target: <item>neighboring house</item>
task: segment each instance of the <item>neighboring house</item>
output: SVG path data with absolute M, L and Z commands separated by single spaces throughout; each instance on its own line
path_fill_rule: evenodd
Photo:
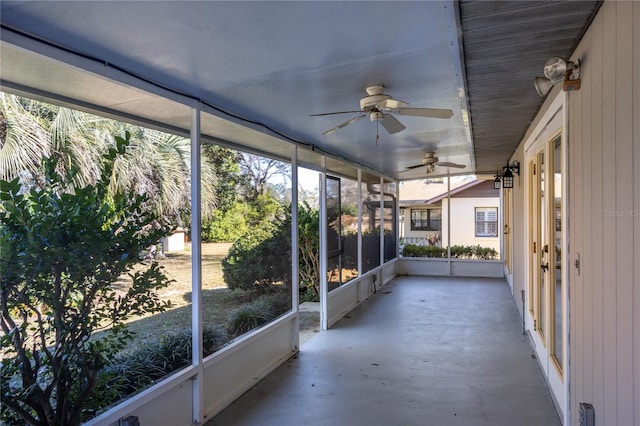
M 403 182 L 400 188 L 400 236 L 406 243 L 443 246 L 447 246 L 449 231 L 451 234 L 450 245 L 477 245 L 493 248 L 500 252 L 500 233 L 501 227 L 499 209 L 500 202 L 498 189 L 494 189 L 493 181 L 465 179 L 456 181 L 452 177 L 450 204 L 447 199 L 448 193 L 446 178 L 438 180 L 420 180 Z M 448 224 L 449 204 L 451 225 L 450 230 Z

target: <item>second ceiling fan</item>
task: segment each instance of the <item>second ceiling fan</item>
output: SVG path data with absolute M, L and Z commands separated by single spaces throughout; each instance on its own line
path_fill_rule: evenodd
M 311 114 L 311 116 L 324 116 L 331 115 L 361 113 L 361 114 L 342 123 L 324 132 L 323 135 L 328 135 L 361 119 L 368 115 L 371 121 L 375 121 L 381 124 L 389 134 L 395 134 L 405 129 L 405 126 L 391 114 L 421 117 L 447 119 L 453 116 L 452 110 L 448 109 L 418 108 L 407 108 L 408 103 L 394 99 L 390 95 L 384 94 L 384 86 L 380 85 L 366 87 L 366 91 L 368 95 L 360 99 L 360 110 L 334 112 L 315 114 Z
M 465 168 L 465 165 L 450 162 L 440 161 L 438 157 L 436 157 L 434 152 L 426 152 L 423 157 L 422 164 L 410 166 L 406 169 L 409 170 L 421 167 L 426 167 L 426 172 L 427 174 L 431 173 L 435 170 L 435 166 L 440 166 L 448 168 Z

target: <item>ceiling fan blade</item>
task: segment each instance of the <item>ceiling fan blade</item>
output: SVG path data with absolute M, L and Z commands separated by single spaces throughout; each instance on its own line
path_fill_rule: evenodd
M 386 113 L 384 117 L 380 122 L 389 134 L 394 134 L 399 132 L 405 129 L 405 126 L 393 116 Z
M 360 119 L 366 117 L 366 114 L 362 114 L 364 115 L 357 116 L 343 123 L 342 123 L 335 127 L 324 132 L 323 135 L 327 135 L 332 133 L 342 128 L 347 126 Z
M 411 170 L 417 168 L 426 166 L 423 164 L 418 164 L 420 165 L 415 165 L 407 167 L 406 170 Z
M 341 114 L 354 113 L 363 113 L 364 111 L 359 110 L 355 110 L 353 111 L 344 111 L 336 112 L 324 113 L 314 114 L 310 114 L 310 116 L 324 116 Z
M 453 111 L 449 109 L 443 109 L 421 108 L 399 108 L 393 112 L 400 115 L 404 115 L 421 117 L 438 118 L 447 119 L 453 117 Z
M 435 164 L 439 165 L 438 166 L 454 168 L 464 168 L 467 166 L 460 164 L 448 162 L 439 162 Z
M 404 107 L 408 105 L 408 103 L 398 100 L 390 98 L 391 99 L 386 99 L 377 104 L 376 103 L 376 108 L 383 110 L 396 110 Z

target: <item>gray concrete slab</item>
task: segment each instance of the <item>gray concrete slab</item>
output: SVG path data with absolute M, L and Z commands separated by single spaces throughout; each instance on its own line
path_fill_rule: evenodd
M 520 319 L 505 281 L 493 279 L 399 277 L 384 287 L 329 330 L 318 333 L 301 346 L 300 352 L 206 424 L 210 426 L 247 425 L 323 425 L 332 426 L 373 425 L 512 425 L 555 426 L 560 422 L 527 338 L 522 332 Z

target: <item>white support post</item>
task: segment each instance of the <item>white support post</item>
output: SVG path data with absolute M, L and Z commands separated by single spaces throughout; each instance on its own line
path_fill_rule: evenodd
M 380 202 L 379 215 L 380 219 L 379 224 L 379 230 L 380 234 L 379 237 L 380 241 L 379 254 L 379 264 L 382 266 L 384 263 L 384 178 L 381 176 L 379 180 L 380 184 L 379 192 L 380 196 Z M 378 273 L 380 280 L 378 285 L 381 286 L 382 284 L 382 274 Z
M 320 189 L 319 206 L 320 234 L 320 245 L 319 243 L 320 255 L 319 263 L 320 271 L 320 306 L 321 316 L 320 321 L 322 330 L 328 330 L 328 306 L 327 302 L 328 294 L 328 279 L 327 275 L 328 265 L 328 258 L 327 239 L 328 235 L 327 222 L 327 206 L 326 199 L 327 195 L 326 180 L 326 157 L 322 156 L 322 171 L 320 174 L 319 191 Z
M 396 179 L 395 184 L 395 214 L 394 214 L 396 225 L 394 237 L 395 239 L 395 248 L 396 250 L 395 257 L 397 260 L 400 256 L 400 205 L 399 207 L 400 202 L 400 198 L 399 189 L 400 183 Z
M 451 246 L 451 200 L 450 175 L 451 174 L 447 173 L 447 254 L 449 275 L 452 275 Z
M 298 220 L 298 152 L 297 146 L 293 146 L 292 150 L 291 165 L 291 180 L 292 184 L 291 201 L 291 270 L 292 274 L 291 279 L 291 296 L 292 310 L 298 314 L 293 322 L 292 337 L 292 346 L 294 350 L 298 350 L 299 346 L 299 267 L 299 243 Z
M 358 269 L 358 276 L 362 278 L 363 270 L 363 264 L 362 260 L 363 256 L 362 226 L 362 219 L 363 213 L 362 204 L 362 173 L 361 169 L 358 169 L 357 174 L 358 182 L 357 191 L 358 203 L 357 212 L 358 216 L 357 231 L 357 245 L 358 261 L 357 265 Z
M 204 387 L 203 380 L 203 366 L 202 361 L 203 355 L 202 318 L 202 288 L 201 283 L 202 279 L 201 234 L 201 168 L 200 141 L 201 125 L 200 106 L 199 104 L 191 111 L 191 153 L 191 236 L 192 270 L 192 364 L 198 370 L 192 382 L 193 407 L 193 424 L 202 424 Z

